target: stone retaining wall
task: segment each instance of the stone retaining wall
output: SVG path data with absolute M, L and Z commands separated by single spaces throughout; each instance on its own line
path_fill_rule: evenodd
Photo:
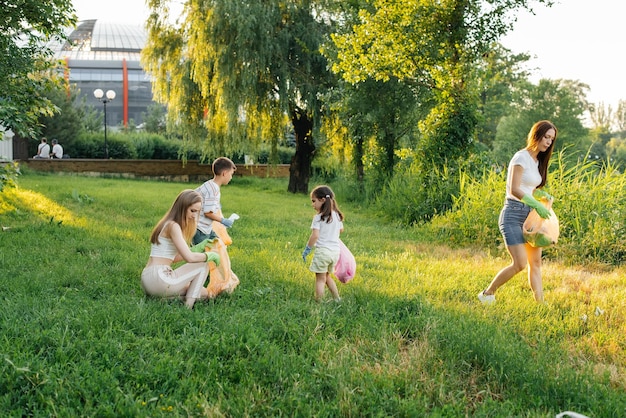
M 80 173 L 84 175 L 111 177 L 116 177 L 150 179 L 159 179 L 169 181 L 194 182 L 205 181 L 212 177 L 211 164 L 202 164 L 197 161 L 187 161 L 184 165 L 181 160 L 121 160 L 89 159 L 71 159 L 53 160 L 34 159 L 22 160 L 20 163 L 35 171 L 69 173 Z M 278 165 L 256 164 L 254 165 L 237 165 L 235 176 L 250 176 L 276 178 L 289 178 L 289 164 Z

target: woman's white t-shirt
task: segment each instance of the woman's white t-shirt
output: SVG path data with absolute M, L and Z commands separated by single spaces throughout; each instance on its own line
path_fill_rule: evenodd
M 506 186 L 506 198 L 519 201 L 520 199 L 514 196 L 511 191 L 511 186 L 514 167 L 518 165 L 523 168 L 522 179 L 521 177 L 520 188 L 524 194 L 532 195 L 536 187 L 541 184 L 542 178 L 538 169 L 538 161 L 535 161 L 526 148 L 517 152 L 510 161 L 508 168 Z

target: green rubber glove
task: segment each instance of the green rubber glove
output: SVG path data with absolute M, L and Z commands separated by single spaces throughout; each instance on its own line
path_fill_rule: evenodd
M 542 189 L 535 189 L 533 196 L 536 199 L 545 199 L 549 201 L 552 200 L 554 200 L 553 196 L 552 196 Z
M 200 252 L 205 252 L 205 247 L 208 246 L 211 241 L 210 239 L 206 239 L 195 245 L 190 247 L 190 250 L 193 252 L 202 253 Z
M 217 265 L 215 266 L 219 266 L 220 262 L 220 257 L 217 253 L 213 252 L 205 252 L 207 258 L 206 262 L 209 263 L 208 262 L 212 261 Z
M 527 194 L 520 200 L 524 203 L 530 207 L 536 210 L 540 217 L 546 219 L 550 217 L 550 211 L 542 204 L 530 195 Z

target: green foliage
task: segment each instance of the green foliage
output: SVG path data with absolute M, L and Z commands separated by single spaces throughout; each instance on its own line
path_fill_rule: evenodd
M 0 0 L 4 17 L 0 26 L 0 66 L 2 73 L 0 80 L 0 121 L 4 126 L 12 128 L 15 132 L 25 137 L 35 137 L 39 130 L 38 119 L 42 116 L 50 116 L 57 110 L 54 105 L 46 96 L 59 80 L 53 76 L 51 70 L 58 64 L 51 59 L 51 51 L 47 44 L 52 40 L 61 41 L 64 36 L 64 28 L 72 26 L 76 20 L 71 0 L 55 0 L 42 2 L 38 0 L 23 0 L 19 2 Z
M 368 194 L 375 196 L 375 208 L 387 218 L 404 225 L 422 224 L 431 220 L 434 216 L 444 214 L 452 208 L 454 200 L 458 196 L 468 179 L 479 173 L 483 173 L 486 167 L 494 166 L 487 153 L 479 151 L 479 147 L 474 147 L 473 152 L 466 158 L 461 158 L 450 164 L 445 164 L 441 168 L 434 166 L 429 170 L 424 168 L 424 164 L 416 154 L 404 159 L 398 168 L 393 178 L 386 182 L 379 180 L 376 176 L 370 177 L 366 180 L 366 190 Z
M 13 227 L 0 233 L 0 289 L 3 295 L 0 377 L 0 407 L 7 416 L 436 416 L 551 416 L 568 409 L 592 416 L 620 416 L 626 408 L 624 372 L 624 269 L 604 274 L 548 263 L 544 267 L 546 305 L 533 304 L 526 280 L 513 280 L 499 292 L 502 303 L 493 307 L 480 306 L 474 296 L 504 262 L 478 251 L 456 250 L 425 240 L 416 229 L 391 226 L 367 211 L 342 203 L 347 219 L 343 239 L 358 259 L 357 278 L 341 288 L 342 304 L 313 302 L 314 277 L 300 257 L 313 214 L 307 197 L 285 193 L 285 180 L 237 178 L 221 191 L 224 211 L 236 211 L 242 217 L 229 231 L 234 242 L 229 251 L 233 268 L 242 282 L 234 292 L 187 310 L 181 301 L 144 297 L 138 280 L 149 253 L 148 235 L 178 192 L 189 184 L 30 174 L 20 177 L 20 187 L 3 196 L 2 223 Z
M 4 190 L 5 187 L 14 187 L 16 184 L 17 178 L 20 174 L 20 168 L 18 162 L 0 162 L 0 193 Z
M 434 215 L 444 213 L 452 207 L 453 197 L 457 195 L 459 190 L 459 176 L 458 169 L 446 165 L 441 168 L 435 166 L 429 171 L 423 169 L 423 165 L 418 162 L 413 162 L 402 170 L 398 169 L 396 175 L 383 188 L 376 201 L 376 208 L 388 218 L 405 225 L 425 222 L 431 219 Z
M 79 98 L 79 92 L 74 85 L 69 85 L 64 82 L 48 93 L 47 97 L 57 107 L 58 111 L 50 116 L 44 116 L 39 119 L 39 123 L 42 127 L 42 136 L 47 137 L 49 144 L 52 139 L 58 139 L 60 144 L 66 149 L 72 149 L 76 140 L 85 130 L 85 123 L 89 109 L 85 102 L 85 98 Z M 39 140 L 33 139 L 30 143 L 30 150 L 29 155 L 35 155 Z
M 104 119 L 103 113 L 96 109 L 94 106 L 85 104 L 86 100 L 84 98 L 80 106 L 83 114 L 83 118 L 81 124 L 84 130 L 88 132 L 99 132 L 103 130 L 103 117 Z
M 473 134 L 477 123 L 476 106 L 472 99 L 464 91 L 455 91 L 449 99 L 442 101 L 432 109 L 428 116 L 420 122 L 420 128 L 422 135 L 418 149 L 422 163 L 422 170 L 427 171 L 433 169 L 439 169 L 445 165 L 450 164 L 466 155 L 474 138 Z M 425 172 L 424 176 L 431 176 Z
M 565 151 L 561 151 L 551 165 L 548 188 L 550 194 L 556 198 L 553 207 L 560 222 L 560 235 L 558 245 L 545 251 L 569 264 L 599 264 L 622 265 L 626 260 L 626 248 L 623 237 L 626 232 L 626 202 L 623 191 L 626 186 L 626 174 L 620 174 L 611 164 L 599 168 L 596 162 L 586 159 L 579 162 L 568 162 Z M 449 212 L 437 215 L 429 225 L 423 225 L 424 230 L 441 241 L 455 243 L 462 246 L 477 245 L 494 251 L 502 246 L 502 239 L 498 227 L 498 216 L 504 200 L 506 170 L 497 168 L 485 171 L 482 176 L 464 176 L 458 196 L 454 200 L 454 206 Z
M 343 78 L 352 83 L 359 83 L 367 79 L 386 80 L 395 77 L 402 80 L 411 79 L 420 84 L 431 84 L 441 69 L 441 63 L 458 60 L 459 54 L 465 56 L 468 62 L 477 62 L 486 53 L 490 52 L 494 42 L 509 30 L 514 12 L 531 6 L 527 0 L 513 0 L 497 6 L 486 7 L 479 1 L 448 1 L 435 3 L 423 1 L 388 1 L 376 0 L 359 9 L 355 24 L 349 20 L 349 28 L 346 33 L 337 33 L 330 35 L 337 50 L 333 71 L 342 74 Z M 535 3 L 550 3 L 547 1 L 539 0 Z
M 529 75 L 528 71 L 522 67 L 530 58 L 528 54 L 513 54 L 501 45 L 494 43 L 489 53 L 483 55 L 484 60 L 475 65 L 477 89 L 479 100 L 477 111 L 479 119 L 476 135 L 476 141 L 490 148 L 496 136 L 496 130 L 501 118 L 513 112 L 514 100 L 514 91 L 518 89 L 520 85 L 525 83 Z
M 458 193 L 453 199 L 453 206 L 449 212 L 436 215 L 429 224 L 421 226 L 432 236 L 439 241 L 449 243 L 453 245 L 470 246 L 474 245 L 489 248 L 493 251 L 503 243 L 498 227 L 498 216 L 504 201 L 504 195 L 506 176 L 506 169 L 493 168 L 485 170 L 482 175 L 474 176 L 469 176 L 465 173 L 461 173 L 462 179 Z
M 185 141 L 194 144 L 202 153 L 202 157 L 210 160 L 218 156 L 245 153 L 265 142 L 272 148 L 276 146 L 288 121 L 285 114 L 292 120 L 301 152 L 296 154 L 302 173 L 298 180 L 307 183 L 313 149 L 300 146 L 319 129 L 320 97 L 332 82 L 333 76 L 327 69 L 326 59 L 319 53 L 319 46 L 328 32 L 330 15 L 320 20 L 318 10 L 309 3 L 276 1 L 256 2 L 226 0 L 214 1 L 202 0 L 194 2 L 175 26 L 167 19 L 167 1 L 154 1 L 149 4 L 154 12 L 148 22 L 149 39 L 142 55 L 144 67 L 155 79 L 154 86 L 155 98 L 168 106 L 168 119 Z M 314 129 L 305 129 L 305 135 L 299 135 L 296 115 L 302 116 Z
M 370 152 L 374 154 L 370 157 L 383 176 L 392 177 L 396 161 L 396 153 L 402 146 L 413 145 L 418 134 L 417 123 L 421 115 L 422 108 L 419 102 L 428 96 L 423 90 L 414 88 L 409 83 L 393 78 L 387 81 L 378 81 L 370 79 L 353 86 L 345 84 L 340 88 L 333 91 L 333 96 L 329 95 L 327 99 L 332 105 L 336 115 L 335 119 L 329 117 L 325 122 L 328 126 L 327 135 L 335 142 L 375 141 L 376 146 L 370 148 Z M 354 154 L 353 158 L 367 158 Z M 364 162 L 360 160 L 357 164 Z
M 626 243 L 623 238 L 626 234 L 626 197 L 624 193 L 626 189 L 626 173 L 620 173 L 613 164 L 609 163 L 599 166 L 596 161 L 585 159 L 573 165 L 565 162 L 561 153 L 551 181 L 552 189 L 556 193 L 554 207 L 560 219 L 562 242 L 555 248 L 564 258 L 573 263 L 590 262 L 604 264 L 619 265 L 626 262 Z
M 291 147 L 284 147 L 282 146 L 276 147 L 276 161 L 271 161 L 271 151 L 268 146 L 261 146 L 254 160 L 255 163 L 264 164 L 289 164 L 294 156 L 295 149 Z M 245 163 L 245 161 L 241 161 L 241 163 Z
M 514 112 L 500 120 L 493 146 L 494 159 L 501 164 L 506 164 L 513 154 L 526 145 L 526 138 L 531 127 L 537 121 L 547 119 L 554 123 L 559 132 L 555 146 L 555 151 L 561 150 L 565 147 L 576 153 L 581 157 L 587 152 L 591 144 L 587 130 L 583 127 L 582 122 L 587 105 L 584 92 L 589 88 L 582 83 L 565 80 L 551 80 L 541 79 L 537 86 L 530 83 L 524 83 L 524 88 L 519 90 L 515 102 Z
M 113 132 L 107 133 L 107 145 L 109 152 L 109 157 L 115 159 L 178 159 L 182 141 L 168 138 L 162 135 L 138 132 L 131 133 Z M 105 158 L 104 137 L 104 133 L 83 133 L 75 142 L 72 148 L 68 147 L 65 148 L 72 158 Z
M 613 137 L 606 145 L 606 152 L 608 161 L 622 172 L 626 172 L 626 141 L 622 138 L 617 138 Z
M 105 155 L 103 135 L 95 133 L 84 133 L 75 141 L 72 148 L 64 147 L 64 152 L 67 152 L 73 158 L 104 158 Z
M 183 152 L 184 144 L 182 140 L 159 134 L 137 131 L 128 132 L 120 131 L 107 132 L 107 143 L 110 159 L 180 159 Z M 105 158 L 104 139 L 104 132 L 98 133 L 83 132 L 74 142 L 71 147 L 63 144 L 66 152 L 74 158 L 94 158 L 98 159 Z M 288 164 L 293 156 L 294 149 L 290 147 L 276 147 L 277 164 Z M 267 146 L 261 146 L 254 157 L 255 163 L 270 164 L 270 151 Z M 186 154 L 187 159 L 197 160 L 201 159 L 201 153 L 192 149 L 187 149 Z M 244 164 L 243 154 L 236 154 L 232 159 L 237 163 Z
M 162 105 L 153 103 L 148 106 L 147 112 L 143 113 L 144 128 L 146 132 L 151 133 L 165 134 L 167 125 L 166 120 L 166 108 Z
M 141 159 L 152 159 L 154 155 L 155 151 L 155 138 L 148 135 L 133 135 L 130 140 L 134 147 L 136 151 L 136 158 Z

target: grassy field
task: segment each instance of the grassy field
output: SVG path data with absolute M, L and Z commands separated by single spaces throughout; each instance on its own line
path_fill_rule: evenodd
M 544 266 L 545 305 L 535 304 L 523 273 L 499 290 L 497 305 L 481 306 L 475 296 L 508 261 L 504 250 L 454 249 L 432 242 L 420 230 L 389 225 L 357 205 L 339 204 L 346 215 L 344 240 L 358 260 L 357 277 L 348 284 L 338 284 L 343 302 L 313 302 L 314 278 L 299 256 L 307 240 L 313 211 L 308 196 L 287 194 L 286 181 L 237 178 L 221 192 L 225 215 L 236 212 L 242 217 L 229 232 L 234 240 L 229 252 L 234 270 L 242 282 L 234 293 L 186 310 L 182 302 L 145 298 L 138 281 L 149 254 L 149 232 L 181 189 L 196 185 L 27 173 L 19 177 L 17 189 L 7 188 L 0 196 L 0 289 L 2 301 L 0 305 L 0 409 L 8 416 L 99 416 L 200 416 L 221 417 L 273 416 L 307 417 L 418 416 L 551 417 L 566 409 L 594 417 L 626 416 L 626 271 L 622 269 L 598 271 L 564 266 L 547 259 Z

